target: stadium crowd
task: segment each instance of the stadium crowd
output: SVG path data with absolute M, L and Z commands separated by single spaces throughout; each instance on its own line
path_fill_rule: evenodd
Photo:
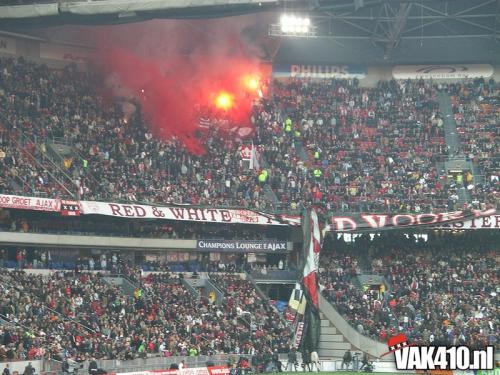
M 207 148 L 205 156 L 191 156 L 178 140 L 161 141 L 153 137 L 138 106 L 134 113 L 124 113 L 121 103 L 110 103 L 98 90 L 98 75 L 78 72 L 73 65 L 57 71 L 21 58 L 0 60 L 0 192 L 65 198 L 73 190 L 81 199 L 248 207 L 263 210 L 274 208 L 292 211 L 314 203 L 332 211 L 428 212 L 459 209 L 456 181 L 447 181 L 435 167 L 449 155 L 444 136 L 443 121 L 436 98 L 437 90 L 447 90 L 451 96 L 464 154 L 477 165 L 484 178 L 469 189 L 476 207 L 498 206 L 500 145 L 498 124 L 500 115 L 499 84 L 482 80 L 440 87 L 424 81 L 380 82 L 373 88 L 360 87 L 356 80 L 274 81 L 270 95 L 254 106 L 251 119 L 255 126 L 252 141 L 260 156 L 261 171 L 252 170 L 241 160 L 238 141 L 222 136 L 214 126 L 200 136 Z M 74 272 L 58 272 L 45 276 L 23 271 L 6 271 L 1 274 L 0 318 L 8 323 L 0 326 L 0 360 L 50 357 L 130 359 L 146 355 L 192 355 L 218 353 L 286 352 L 290 335 L 276 313 L 257 293 L 250 283 L 233 275 L 211 275 L 212 280 L 226 294 L 220 307 L 204 298 L 194 298 L 181 280 L 167 273 L 146 277 L 129 268 L 123 269 L 137 286 L 133 295 L 128 295 L 96 274 L 80 272 L 87 269 L 116 269 L 119 263 L 113 257 L 77 259 Z M 411 237 L 388 240 L 383 236 L 369 243 L 358 239 L 347 252 L 325 252 L 321 261 L 323 293 L 360 332 L 383 341 L 396 331 L 404 331 L 413 342 L 479 346 L 498 344 L 499 320 L 497 311 L 499 287 L 497 247 L 477 248 L 474 244 L 446 239 L 415 243 Z M 195 238 L 199 236 L 235 236 L 211 225 L 193 227 L 150 223 L 129 228 L 129 235 L 174 238 Z M 55 223 L 19 217 L 10 222 L 8 230 L 49 232 Z M 363 289 L 355 280 L 362 272 L 383 275 L 386 281 L 383 290 Z M 55 168 L 46 142 L 62 142 L 72 151 Z M 88 233 L 124 233 L 119 223 L 101 227 L 89 223 Z M 28 255 L 47 268 L 50 255 L 43 251 Z M 16 250 L 16 264 L 24 269 L 28 256 Z M 237 233 L 243 238 L 260 238 L 261 233 L 245 230 Z M 67 222 L 59 227 L 70 232 L 84 227 Z M 219 272 L 221 262 L 212 261 L 206 269 Z M 168 271 L 168 264 L 151 264 L 152 269 Z M 275 192 L 277 203 L 266 193 L 267 185 Z
M 255 274 L 265 274 L 269 272 L 287 270 L 295 270 L 294 266 L 287 263 L 286 254 L 280 253 L 261 254 L 257 256 L 241 253 L 217 253 L 170 251 L 171 252 L 151 251 L 123 252 L 110 250 L 106 251 L 102 250 L 97 252 L 92 250 L 57 248 L 36 248 L 17 246 L 0 247 L 0 267 L 23 270 L 41 270 L 48 269 L 53 270 L 82 272 L 89 271 L 103 271 L 113 275 L 127 274 L 127 270 L 133 266 L 145 272 L 176 272 L 181 273 L 188 272 L 197 273 L 201 272 L 220 273 L 251 272 Z
M 452 96 L 455 119 L 463 148 L 463 153 L 471 160 L 478 165 L 484 174 L 481 183 L 470 187 L 472 202 L 489 201 L 493 202 L 498 199 L 500 171 L 500 130 L 498 126 L 500 119 L 500 85 L 492 80 L 485 82 L 483 78 L 468 83 L 449 85 L 446 89 Z
M 342 249 L 340 244 L 335 246 L 335 252 L 324 252 L 321 261 L 321 280 L 324 295 L 359 332 L 384 342 L 395 333 L 404 332 L 412 342 L 420 344 L 465 345 L 476 347 L 499 344 L 500 323 L 498 312 L 500 285 L 497 272 L 500 261 L 498 254 L 498 236 L 488 243 L 483 233 L 483 241 L 466 241 L 460 236 L 447 235 L 427 241 L 421 240 L 416 242 L 413 236 L 396 235 L 371 241 L 361 237 L 354 245 Z M 383 275 L 385 279 L 384 286 L 361 285 L 357 275 Z
M 381 82 L 374 88 L 361 88 L 356 80 L 343 80 L 274 82 L 271 95 L 254 106 L 252 117 L 255 129 L 252 141 L 259 153 L 265 173 L 249 170 L 239 155 L 239 143 L 222 135 L 214 126 L 202 136 L 208 150 L 204 156 L 191 156 L 178 140 L 160 141 L 151 134 L 139 109 L 125 115 L 120 102 L 111 104 L 97 91 L 99 77 L 91 73 L 79 73 L 72 65 L 58 72 L 20 58 L 0 60 L 0 103 L 3 109 L 0 131 L 0 152 L 1 191 L 27 194 L 42 193 L 49 196 L 67 195 L 68 191 L 78 191 L 78 196 L 84 199 L 241 206 L 262 209 L 275 208 L 293 210 L 312 203 L 325 205 L 326 209 L 348 211 L 402 211 L 423 212 L 458 208 L 454 182 L 441 179 L 435 163 L 445 159 L 448 152 L 444 139 L 443 124 L 436 99 L 436 88 L 425 81 Z M 71 154 L 56 168 L 49 162 L 46 140 L 60 140 L 71 146 Z M 490 179 L 489 187 L 476 189 L 473 197 L 480 203 L 494 203 L 490 195 L 497 192 L 498 183 Z M 498 102 L 483 110 L 488 116 L 490 133 L 495 131 L 494 120 L 498 113 Z M 482 156 L 480 164 L 487 176 L 498 176 L 491 164 Z M 476 138 L 470 126 L 463 126 L 464 139 L 471 140 Z M 264 190 L 269 183 L 278 199 L 277 204 Z M 498 153 L 497 148 L 482 139 L 490 153 Z M 470 90 L 472 96 L 478 90 Z
M 303 205 L 309 203 L 323 203 L 327 209 L 341 211 L 400 211 L 423 212 L 447 207 L 448 195 L 445 182 L 439 180 L 435 162 L 443 159 L 447 152 L 437 104 L 433 87 L 425 82 L 381 82 L 374 88 L 360 88 L 355 80 L 326 81 L 324 82 L 309 82 L 297 81 L 287 84 L 275 83 L 274 106 L 281 107 L 286 121 L 290 118 L 298 139 L 291 137 L 290 142 L 300 142 L 299 149 L 308 156 L 302 165 L 292 167 L 303 173 L 288 173 L 288 179 L 282 179 L 278 189 L 284 203 L 292 191 L 292 199 L 299 200 Z M 278 148 L 278 152 L 272 155 L 269 160 L 279 159 L 283 152 Z
M 122 289 L 107 282 L 98 274 L 88 273 L 58 272 L 43 276 L 22 271 L 3 272 L 1 277 L 2 299 L 0 317 L 4 322 L 0 329 L 0 361 L 5 360 L 52 358 L 60 360 L 67 358 L 80 361 L 94 357 L 98 359 L 131 359 L 155 355 L 169 356 L 178 355 L 191 356 L 224 353 L 248 354 L 287 350 L 290 334 L 284 324 L 276 325 L 277 315 L 246 281 L 239 284 L 236 277 L 227 276 L 227 297 L 220 306 L 204 297 L 195 298 L 178 277 L 165 273 L 151 274 L 143 277 L 132 269 L 129 278 L 137 283 L 133 295 L 126 294 Z

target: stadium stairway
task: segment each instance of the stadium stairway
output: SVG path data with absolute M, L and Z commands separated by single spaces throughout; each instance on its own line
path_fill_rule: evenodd
M 46 152 L 42 148 L 35 138 L 19 129 L 9 135 L 12 145 L 16 147 L 26 162 L 32 166 L 34 170 L 43 170 L 58 184 L 62 194 L 72 198 L 76 198 L 76 192 L 78 192 L 78 185 L 54 159 Z M 0 120 L 11 129 L 15 129 L 6 116 L 0 114 Z M 15 181 L 18 186 L 19 192 L 26 191 L 24 183 L 18 183 L 21 181 Z M 10 183 L 13 188 L 15 184 Z M 30 188 L 29 190 L 34 190 Z
M 243 278 L 247 280 L 251 283 L 262 300 L 270 302 L 269 301 L 269 296 L 265 294 L 261 288 L 260 288 L 258 284 L 250 274 L 246 273 L 245 273 L 243 277 Z M 277 307 L 273 305 L 273 307 L 276 311 L 278 316 L 282 323 L 286 326 L 292 331 L 292 328 L 290 324 L 284 317 L 276 308 Z
M 136 288 L 136 286 L 130 281 L 126 278 L 121 276 L 105 276 L 107 277 L 103 277 L 103 280 L 110 285 L 119 287 L 125 295 L 133 296 L 131 295 L 133 295 Z
M 320 313 L 321 323 L 321 329 L 319 349 L 319 354 L 321 357 L 336 358 L 342 358 L 342 357 L 346 350 L 353 350 L 352 344 L 345 340 L 344 336 L 337 331 L 337 329 L 329 319 L 322 313 Z
M 296 152 L 299 157 L 303 162 L 307 162 L 309 160 L 309 156 L 304 146 L 303 145 L 302 141 L 297 140 L 295 143 Z
M 450 96 L 444 92 L 439 92 L 438 95 L 439 108 L 443 117 L 445 137 L 446 144 L 450 152 L 450 155 L 458 155 L 461 151 L 461 146 L 457 131 L 457 129 L 452 108 Z
M 208 275 L 201 274 L 199 278 L 183 278 L 182 283 L 191 293 L 196 300 L 202 295 L 206 298 L 210 299 L 215 298 L 215 302 L 218 306 L 222 303 L 223 295 L 224 297 L 223 291 L 220 290 L 216 284 L 211 281 Z
M 35 195 L 35 192 L 31 186 L 27 184 L 18 177 L 19 176 L 15 177 L 6 176 L 6 180 L 9 185 L 13 190 L 15 192 L 25 192 Z
M 279 203 L 278 197 L 277 197 L 270 184 L 266 183 L 263 188 L 263 189 L 266 199 L 275 210 L 278 207 Z M 269 170 L 270 166 L 266 159 L 261 154 L 259 157 L 259 162 L 262 168 Z M 268 177 L 268 181 L 272 181 L 271 180 L 273 176 Z
M 380 358 L 383 353 L 387 352 L 387 345 L 376 341 L 361 334 L 348 323 L 324 297 L 320 294 L 320 312 L 321 326 L 319 350 L 320 357 L 324 359 L 341 359 L 346 350 L 350 350 L 351 352 L 368 353 L 371 357 Z M 390 356 L 387 356 L 383 359 L 391 360 Z
M 449 150 L 449 156 L 445 164 L 445 169 L 448 170 L 458 169 L 465 170 L 472 170 L 474 177 L 474 182 L 477 183 L 477 179 L 476 176 L 480 174 L 477 168 L 474 167 L 472 162 L 468 161 L 463 154 L 460 140 L 458 134 L 457 127 L 453 112 L 450 95 L 444 92 L 440 92 L 438 95 L 438 100 L 441 113 L 444 119 L 444 128 L 446 144 Z M 470 192 L 464 188 L 460 188 L 457 193 L 459 198 L 457 202 L 459 206 L 463 206 L 471 201 Z

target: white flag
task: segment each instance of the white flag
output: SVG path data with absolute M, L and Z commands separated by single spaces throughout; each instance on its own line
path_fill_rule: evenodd
M 251 170 L 255 169 L 259 171 L 260 167 L 258 160 L 258 153 L 252 142 L 251 151 L 250 163 L 249 168 Z

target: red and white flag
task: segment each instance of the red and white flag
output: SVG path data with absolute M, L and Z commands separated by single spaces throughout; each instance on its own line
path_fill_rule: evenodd
M 320 230 L 317 213 L 311 208 L 308 213 L 309 217 L 309 225 L 308 232 L 305 239 L 307 248 L 306 259 L 303 272 L 303 283 L 308 295 L 309 295 L 310 301 L 309 301 L 314 307 L 319 308 L 318 285 L 318 277 L 319 261 L 321 246 L 321 239 L 322 235 Z
M 319 261 L 321 246 L 322 233 L 321 233 L 317 214 L 314 209 L 310 208 L 305 213 L 303 217 L 304 258 L 305 256 L 302 283 L 307 302 L 304 318 L 304 331 L 301 342 L 301 347 L 306 349 L 311 352 L 316 351 L 319 347 L 321 324 L 319 312 L 319 294 L 318 277 Z
M 242 145 L 240 148 L 240 155 L 242 159 L 242 160 L 250 162 L 249 163 L 249 169 L 253 170 L 254 169 L 258 170 L 260 169 L 259 160 L 258 162 L 259 156 L 259 154 L 256 148 L 253 144 L 253 142 L 250 144 Z
M 81 210 L 79 201 L 62 200 L 61 201 L 61 216 L 80 216 Z

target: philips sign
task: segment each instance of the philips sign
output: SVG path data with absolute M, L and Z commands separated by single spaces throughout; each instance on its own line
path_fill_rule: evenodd
M 306 64 L 277 64 L 273 66 L 273 76 L 277 78 L 284 78 L 288 77 L 297 78 L 313 78 L 320 79 L 343 78 L 356 78 L 360 79 L 366 77 L 366 70 L 364 67 L 351 65 L 328 65 Z

